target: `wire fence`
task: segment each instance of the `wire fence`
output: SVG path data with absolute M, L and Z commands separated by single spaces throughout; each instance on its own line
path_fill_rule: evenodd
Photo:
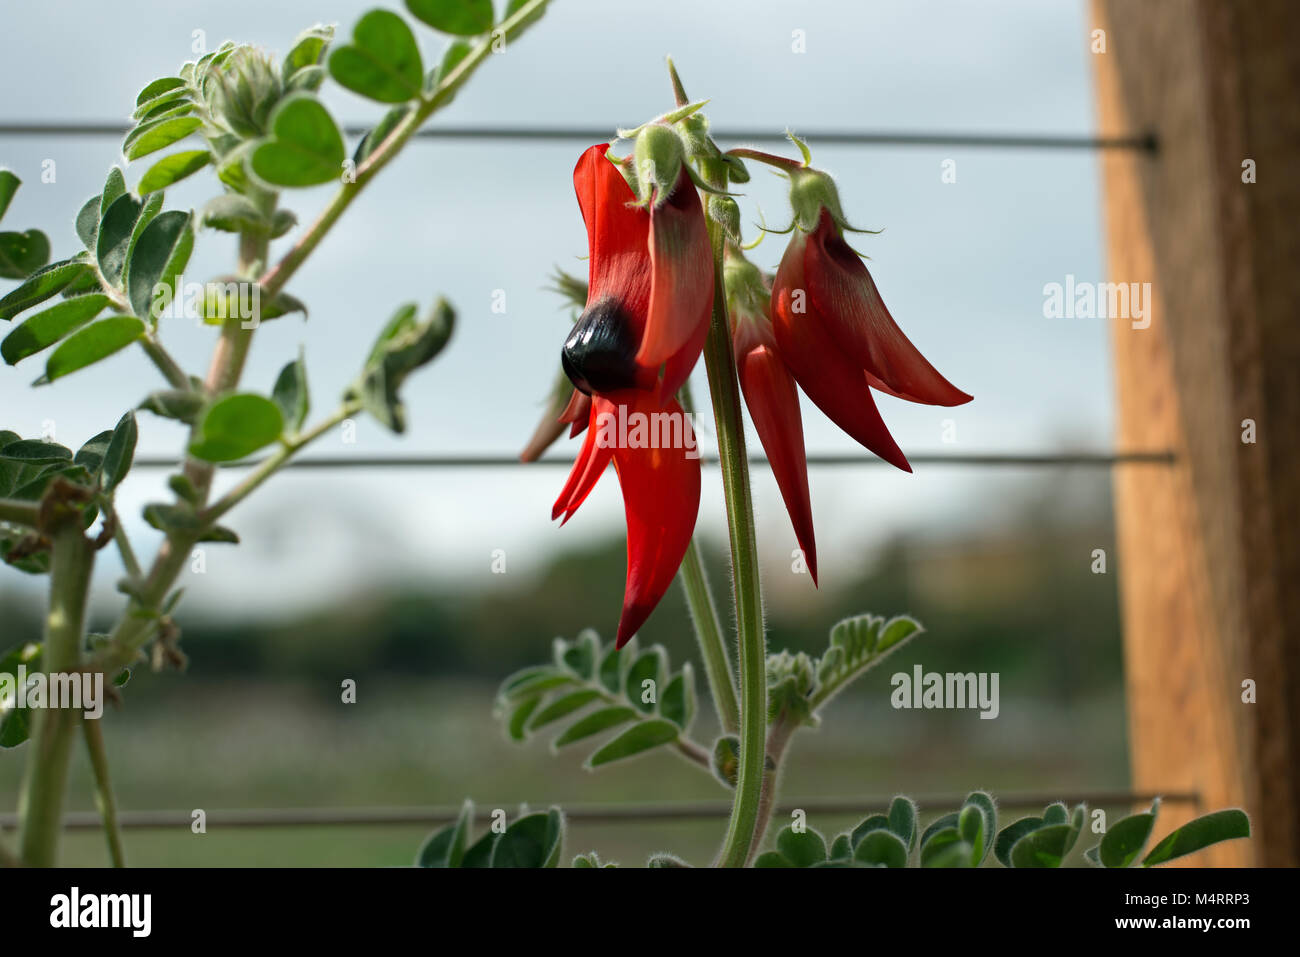
M 433 826 L 454 822 L 462 810 L 457 806 L 409 807 L 235 809 L 203 811 L 207 828 L 256 829 L 322 827 Z M 649 804 L 577 804 L 564 807 L 565 816 L 571 823 L 587 825 L 682 822 L 727 818 L 731 811 L 731 801 L 698 801 Z M 999 796 L 996 804 L 1005 809 L 1039 808 L 1059 800 L 1071 804 L 1082 802 L 1093 808 L 1148 804 L 1158 796 L 1163 803 L 1201 805 L 1201 795 L 1196 792 L 1161 793 L 1103 790 L 1072 793 L 1052 792 L 1020 792 Z M 799 809 L 810 815 L 835 816 L 857 815 L 888 806 L 893 796 L 874 795 L 857 798 L 829 798 L 789 799 L 779 802 L 775 814 L 787 815 Z M 190 830 L 194 820 L 194 811 L 178 810 L 120 811 L 119 826 L 128 830 Z M 962 806 L 966 793 L 915 794 L 914 799 L 921 808 L 948 809 Z M 80 811 L 65 814 L 65 830 L 100 830 L 104 824 L 98 812 Z M 0 814 L 0 829 L 14 829 L 19 822 L 16 813 Z

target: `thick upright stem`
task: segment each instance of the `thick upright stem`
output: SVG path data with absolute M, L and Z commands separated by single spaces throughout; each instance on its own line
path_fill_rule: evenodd
M 739 726 L 739 713 L 734 678 L 724 641 L 722 627 L 702 563 L 698 541 L 693 539 L 680 568 L 682 584 L 704 662 L 713 701 L 724 732 L 735 733 Z
M 720 866 L 741 867 L 746 863 L 755 833 L 764 778 L 766 726 L 766 651 L 751 494 L 739 388 L 726 307 L 723 268 L 725 236 L 721 226 L 712 220 L 708 224 L 714 259 L 715 289 L 712 319 L 704 352 L 714 413 L 727 512 L 739 646 L 740 704 L 740 748 L 737 784 L 728 830 L 718 861 Z M 706 170 L 706 177 L 715 188 L 726 188 L 725 172 Z
M 26 866 L 47 867 L 55 865 L 73 741 L 82 714 L 74 708 L 48 706 L 36 712 L 18 810 L 21 831 L 20 854 Z M 74 509 L 59 517 L 51 532 L 50 599 L 44 630 L 44 662 L 46 675 L 74 674 L 79 671 L 86 607 L 94 558 L 93 547 L 82 532 L 80 510 Z

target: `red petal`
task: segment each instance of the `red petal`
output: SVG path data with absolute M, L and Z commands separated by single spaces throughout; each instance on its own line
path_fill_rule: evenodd
M 626 589 L 615 645 L 621 647 L 636 633 L 670 587 L 691 540 L 698 510 L 700 491 L 700 467 L 698 457 L 689 457 L 687 448 L 631 448 L 620 445 L 614 449 L 614 461 L 624 500 L 628 532 Z M 627 407 L 628 414 L 640 412 L 648 415 L 665 412 L 684 417 L 683 409 L 674 399 L 661 406 L 647 393 L 619 393 L 620 402 Z M 593 407 L 617 413 L 617 404 L 598 398 Z M 599 431 L 593 419 L 592 432 Z
M 645 330 L 636 359 L 639 365 L 656 369 L 699 337 L 701 327 L 706 329 L 710 318 L 714 288 L 713 258 L 705 219 L 696 190 L 684 167 L 670 198 L 651 213 L 648 246 L 652 271 L 652 282 Z M 698 351 L 691 358 L 691 366 L 698 357 Z M 665 384 L 665 395 L 673 392 Z
M 572 426 L 569 438 L 575 437 L 587 428 L 591 412 L 591 397 L 575 388 L 565 408 L 561 413 L 558 419 L 559 423 L 570 423 Z
M 764 318 L 737 321 L 735 346 L 739 379 L 747 406 L 779 487 L 797 539 L 815 585 L 817 581 L 816 553 L 800 407 L 795 381 L 777 353 L 770 323 Z
M 904 455 L 890 435 L 878 412 L 864 372 L 825 330 L 821 318 L 815 314 L 805 285 L 804 272 L 806 237 L 797 233 L 785 252 L 773 285 L 772 312 L 774 337 L 782 359 L 805 393 L 828 417 L 853 438 L 883 459 L 908 472 L 911 468 Z M 800 300 L 805 312 L 794 312 Z
M 589 283 L 588 304 L 608 295 L 616 296 L 638 325 L 638 333 L 643 325 L 650 297 L 650 259 L 647 252 L 650 230 L 650 217 L 646 210 L 635 206 L 636 197 L 619 170 L 605 157 L 609 144 L 600 144 L 586 149 L 574 169 L 574 186 L 588 232 L 589 244 Z
M 890 394 L 919 403 L 952 407 L 970 401 L 972 397 L 956 388 L 937 371 L 901 331 L 889 313 L 865 264 L 843 239 L 828 212 L 823 208 L 817 228 L 808 237 L 803 265 L 810 312 L 819 316 L 833 340 L 872 377 L 871 384 Z
M 565 523 L 587 497 L 611 460 L 613 450 L 597 446 L 596 438 L 597 430 L 589 429 L 564 487 L 553 506 L 552 515 L 553 520 L 563 515 Z

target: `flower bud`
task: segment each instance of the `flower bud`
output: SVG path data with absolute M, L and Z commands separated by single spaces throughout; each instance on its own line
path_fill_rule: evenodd
M 640 201 L 658 207 L 666 201 L 677 184 L 685 157 L 684 147 L 678 134 L 670 127 L 656 123 L 645 126 L 637 134 L 634 151 L 635 171 Z
M 707 205 L 709 218 L 721 225 L 727 237 L 731 242 L 739 243 L 741 238 L 740 210 L 735 200 L 729 196 L 715 195 L 709 195 Z
M 803 168 L 790 171 L 790 200 L 797 226 L 804 232 L 811 232 L 817 227 L 823 207 L 829 212 L 836 225 L 843 227 L 845 221 L 836 185 L 828 174 L 811 168 Z
M 266 52 L 252 46 L 245 45 L 236 47 L 220 60 L 214 60 L 200 80 L 200 88 L 206 100 L 209 114 L 216 125 L 246 140 L 265 135 L 270 114 L 282 95 L 283 89 L 278 69 Z
M 770 288 L 761 270 L 751 262 L 735 247 L 728 246 L 724 260 L 724 281 L 729 312 L 737 322 L 767 317 L 770 294 Z

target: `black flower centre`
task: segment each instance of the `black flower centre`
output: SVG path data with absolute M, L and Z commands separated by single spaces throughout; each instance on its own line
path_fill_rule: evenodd
M 575 324 L 564 344 L 561 357 L 564 371 L 577 389 L 589 395 L 607 393 L 635 386 L 638 369 L 634 360 L 639 344 L 632 328 L 630 318 L 617 299 L 606 297 L 587 307 Z

